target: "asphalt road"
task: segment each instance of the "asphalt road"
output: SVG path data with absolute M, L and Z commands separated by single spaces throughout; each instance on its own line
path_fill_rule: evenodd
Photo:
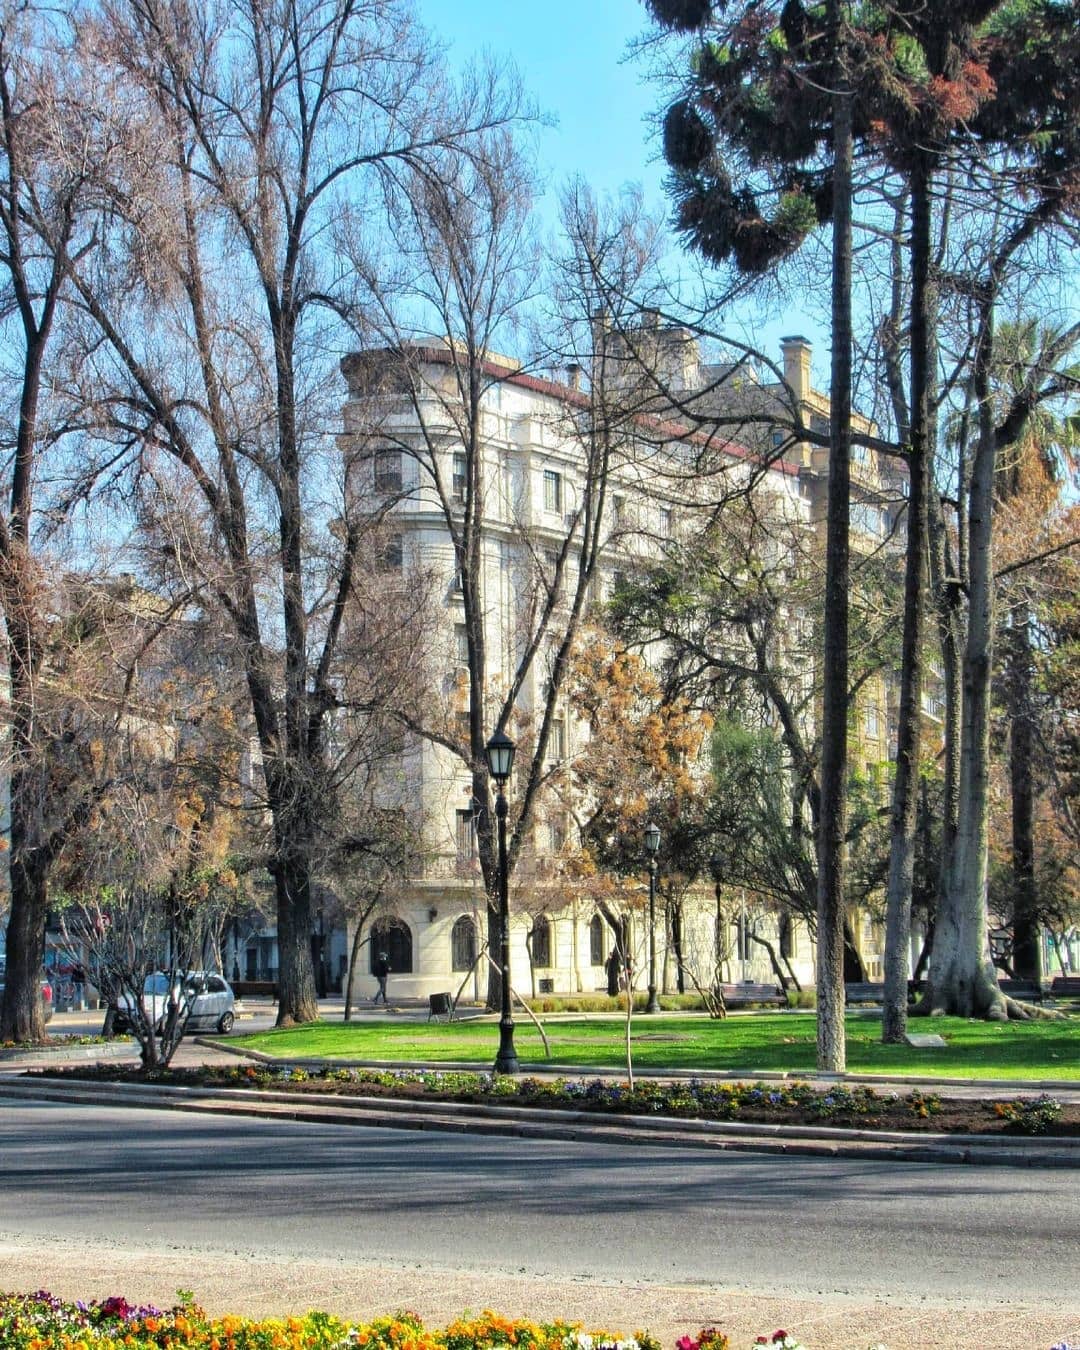
M 311 1259 L 337 1258 L 528 1274 L 556 1281 L 626 1279 L 668 1285 L 714 1285 L 773 1293 L 1036 1302 L 1079 1314 L 1080 1207 L 1074 1171 L 960 1167 L 709 1154 L 691 1150 L 428 1134 L 15 1101 L 0 1114 L 0 1236 L 37 1241 L 65 1233 L 93 1234 L 109 1246 L 161 1244 L 206 1255 L 240 1252 L 271 1260 L 302 1252 Z

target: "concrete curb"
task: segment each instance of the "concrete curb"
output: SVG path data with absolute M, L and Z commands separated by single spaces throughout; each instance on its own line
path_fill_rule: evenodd
M 0 1049 L 0 1071 L 6 1066 L 47 1059 L 63 1062 L 67 1060 L 129 1058 L 138 1052 L 134 1042 L 126 1040 L 114 1042 L 100 1042 L 82 1045 L 63 1044 L 36 1046 L 30 1050 L 12 1049 Z
M 1080 1168 L 1080 1147 L 1070 1141 L 1018 1137 L 1004 1141 L 983 1136 L 918 1135 L 895 1132 L 849 1131 L 826 1127 L 759 1125 L 656 1117 L 616 1116 L 520 1107 L 375 1098 L 358 1098 L 239 1089 L 197 1088 L 136 1084 L 107 1084 L 23 1076 L 0 1081 L 0 1099 L 34 1099 L 251 1116 L 315 1123 L 643 1145 L 673 1145 L 716 1150 L 836 1158 L 840 1157 L 956 1165 Z

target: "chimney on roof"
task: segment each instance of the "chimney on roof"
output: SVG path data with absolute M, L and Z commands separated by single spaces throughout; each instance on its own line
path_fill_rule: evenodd
M 783 358 L 784 379 L 792 390 L 796 399 L 802 400 L 808 398 L 811 388 L 811 378 L 810 373 L 812 345 L 805 337 L 798 335 L 781 338 L 781 347 Z
M 566 367 L 566 382 L 569 388 L 575 391 L 579 391 L 581 387 L 582 367 L 578 362 L 571 362 Z

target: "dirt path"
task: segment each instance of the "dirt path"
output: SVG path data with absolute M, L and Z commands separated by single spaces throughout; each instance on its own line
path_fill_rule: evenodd
M 892 1350 L 1045 1350 L 1064 1339 L 1080 1343 L 1080 1309 L 1068 1314 L 1010 1303 L 991 1308 L 928 1300 L 917 1305 L 886 1301 L 872 1303 L 826 1294 L 781 1299 L 760 1293 L 622 1283 L 571 1282 L 554 1285 L 523 1274 L 360 1264 L 348 1261 L 272 1260 L 241 1252 L 112 1245 L 71 1237 L 38 1244 L 12 1234 L 0 1234 L 0 1288 L 23 1291 L 45 1288 L 70 1300 L 121 1293 L 132 1301 L 171 1305 L 178 1289 L 189 1289 L 210 1313 L 237 1312 L 254 1316 L 295 1313 L 317 1306 L 355 1321 L 408 1307 L 432 1325 L 442 1325 L 465 1312 L 491 1308 L 504 1314 L 542 1320 L 564 1316 L 587 1325 L 629 1332 L 645 1326 L 670 1350 L 678 1336 L 715 1325 L 729 1334 L 734 1350 L 752 1346 L 756 1336 L 784 1327 L 797 1334 L 809 1350 L 863 1350 L 880 1343 Z

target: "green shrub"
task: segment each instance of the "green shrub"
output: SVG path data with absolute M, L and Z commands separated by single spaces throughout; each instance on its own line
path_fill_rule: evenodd
M 613 995 L 594 993 L 545 995 L 526 999 L 525 1003 L 535 1013 L 585 1013 L 592 1012 L 617 1013 L 625 1011 L 625 995 Z M 701 997 L 695 993 L 682 994 L 661 994 L 659 998 L 661 1009 L 671 1011 L 704 1010 L 705 1006 Z M 639 991 L 634 994 L 634 1008 L 637 1013 L 643 1011 L 647 1002 L 647 992 Z
M 1061 1103 L 1046 1093 L 1034 1099 L 1016 1099 L 1009 1101 L 995 1103 L 995 1114 L 1022 1133 L 1036 1135 L 1045 1133 L 1060 1118 L 1062 1111 Z
M 791 989 L 785 990 L 788 1008 L 799 1009 L 816 1009 L 816 990 L 811 988 L 798 990 Z

